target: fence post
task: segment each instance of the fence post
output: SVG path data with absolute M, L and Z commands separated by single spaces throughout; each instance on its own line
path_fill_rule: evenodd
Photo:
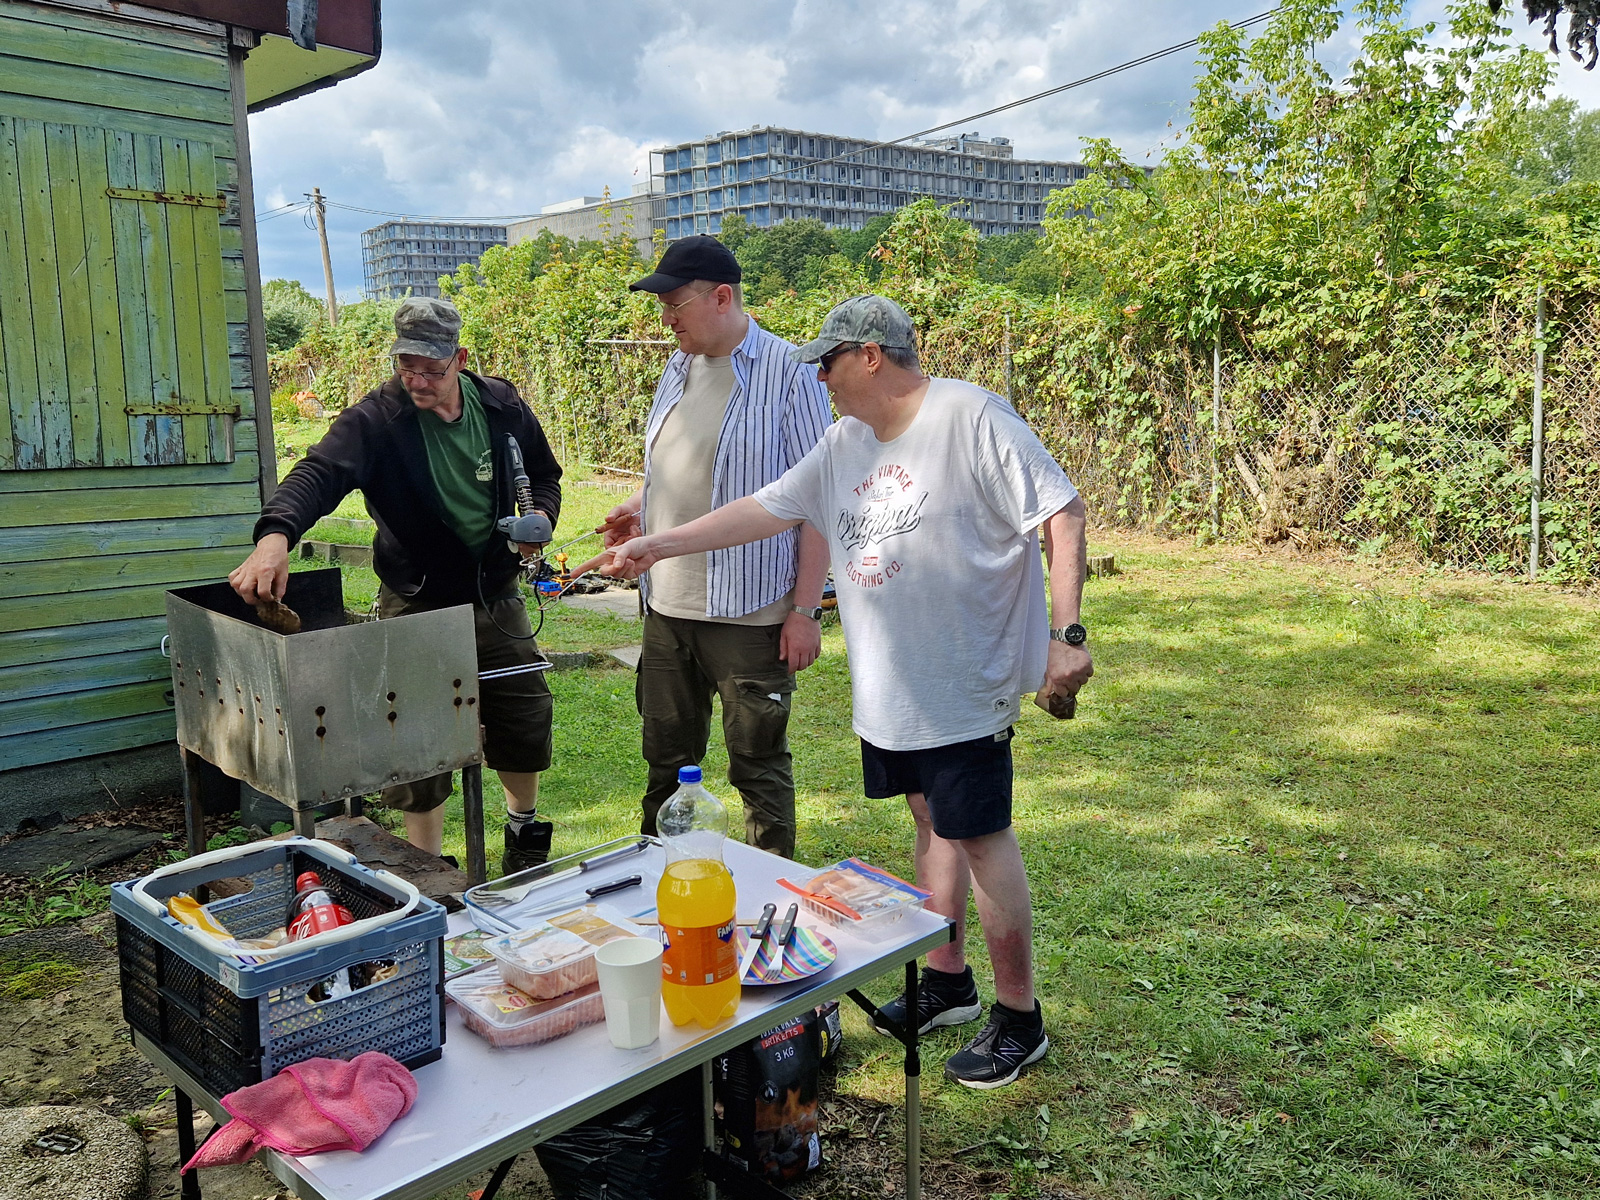
M 1219 452 L 1222 385 L 1220 352 L 1221 338 L 1220 318 L 1214 335 L 1213 354 L 1212 421 L 1211 450 L 1211 513 L 1213 538 L 1220 538 L 1220 459 Z
M 1011 334 L 1011 318 L 1009 312 L 1004 319 L 1003 367 L 1004 371 L 1004 394 L 1007 401 L 1015 407 L 1015 401 L 1012 393 L 1013 385 L 1013 376 Z
M 1536 579 L 1541 551 L 1540 543 L 1541 527 L 1540 507 L 1541 503 L 1544 429 L 1543 392 L 1545 369 L 1545 301 L 1543 284 L 1537 290 L 1535 320 L 1535 366 L 1533 394 L 1531 483 L 1530 494 L 1530 541 L 1528 575 L 1530 580 Z

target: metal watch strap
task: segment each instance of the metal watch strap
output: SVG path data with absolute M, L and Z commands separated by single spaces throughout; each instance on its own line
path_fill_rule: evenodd
M 1070 645 L 1083 645 L 1087 639 L 1087 632 L 1084 626 L 1075 622 L 1064 627 L 1049 629 L 1049 639 Z

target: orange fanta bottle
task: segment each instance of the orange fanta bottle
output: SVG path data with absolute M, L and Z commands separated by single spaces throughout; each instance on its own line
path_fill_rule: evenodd
M 679 768 L 679 789 L 659 812 L 656 825 L 667 849 L 667 866 L 658 887 L 657 905 L 663 940 L 663 1004 L 672 1023 L 680 1026 L 694 1020 L 707 1029 L 734 1015 L 740 1000 L 735 933 L 736 897 L 733 879 L 722 859 L 728 824 L 726 808 L 703 787 L 700 767 Z

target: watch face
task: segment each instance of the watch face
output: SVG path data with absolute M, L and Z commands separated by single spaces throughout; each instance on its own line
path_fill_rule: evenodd
M 1077 646 L 1085 643 L 1087 636 L 1087 632 L 1084 626 L 1076 622 L 1067 626 L 1063 632 L 1063 639 L 1067 644 Z

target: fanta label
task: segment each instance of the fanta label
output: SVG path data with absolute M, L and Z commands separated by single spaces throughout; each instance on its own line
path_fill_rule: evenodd
M 703 986 L 722 982 L 733 977 L 737 968 L 737 955 L 734 937 L 735 921 L 731 919 L 721 926 L 684 927 L 662 926 L 665 942 L 662 961 L 663 981 L 686 986 Z

